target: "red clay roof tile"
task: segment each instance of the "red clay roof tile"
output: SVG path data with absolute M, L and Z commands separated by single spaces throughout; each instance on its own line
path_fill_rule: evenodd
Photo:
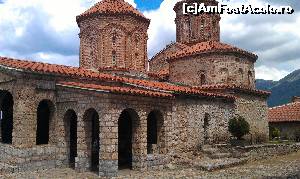
M 37 72 L 42 74 L 47 73 L 67 76 L 72 77 L 77 77 L 97 80 L 117 82 L 123 83 L 127 85 L 142 88 L 153 91 L 157 91 L 162 92 L 182 94 L 189 95 L 189 94 L 217 98 L 224 98 L 230 100 L 235 100 L 235 97 L 230 95 L 218 94 L 204 91 L 203 89 L 199 89 L 187 86 L 181 86 L 165 82 L 161 82 L 147 79 L 139 79 L 131 77 L 127 77 L 119 76 L 97 72 L 91 70 L 80 68 L 61 65 L 56 65 L 44 63 L 12 59 L 10 58 L 0 57 L 0 66 L 16 69 L 14 70 L 22 70 L 30 72 Z M 51 68 L 53 70 L 47 70 Z
M 269 122 L 289 122 L 300 121 L 300 102 L 294 102 L 281 106 L 279 106 L 271 108 L 268 111 L 268 118 Z
M 268 91 L 259 90 L 245 87 L 241 86 L 239 86 L 232 84 L 217 84 L 215 85 L 208 85 L 196 86 L 192 88 L 205 91 L 213 90 L 228 89 L 238 90 L 242 91 L 247 92 L 258 94 L 268 96 L 272 93 Z
M 150 22 L 151 21 L 144 16 L 144 15 L 131 5 L 123 0 L 104 0 L 102 1 L 97 3 L 92 7 L 77 17 L 77 22 L 81 21 L 84 17 L 87 17 L 92 15 L 103 14 L 126 14 L 135 16 L 147 21 L 148 22 Z
M 178 52 L 167 57 L 168 62 L 169 61 L 172 61 L 177 59 L 189 56 L 193 56 L 194 55 L 207 53 L 216 52 L 235 52 L 246 55 L 254 59 L 255 60 L 258 58 L 257 55 L 230 45 L 223 43 L 222 43 L 215 41 L 207 41 L 209 42 L 204 42 L 198 43 L 190 47 L 184 48 L 183 50 L 179 51 Z
M 107 86 L 92 84 L 81 83 L 75 82 L 67 82 L 61 81 L 56 84 L 59 86 L 61 86 L 74 88 L 85 89 L 94 90 L 98 90 L 107 91 L 115 93 L 129 94 L 140 95 L 154 97 L 166 97 L 170 98 L 174 96 L 173 95 L 169 93 L 159 92 L 144 90 L 136 89 L 128 87 L 121 87 Z

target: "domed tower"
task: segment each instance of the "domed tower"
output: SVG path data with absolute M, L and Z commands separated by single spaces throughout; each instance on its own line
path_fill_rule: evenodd
M 219 23 L 221 19 L 219 14 L 210 14 L 206 13 L 195 15 L 190 14 L 186 15 L 183 12 L 183 3 L 187 3 L 187 5 L 192 5 L 196 2 L 199 6 L 202 2 L 206 6 L 217 6 L 218 2 L 215 0 L 184 0 L 179 2 L 175 5 L 174 10 L 176 13 L 177 42 L 183 44 L 187 45 L 187 47 L 174 53 L 165 58 L 169 65 L 169 81 L 192 86 L 223 85 L 235 85 L 253 89 L 255 88 L 255 76 L 254 65 L 258 57 L 252 53 L 231 45 L 220 42 L 220 27 Z
M 197 15 L 186 14 L 188 15 L 183 14 L 183 3 L 187 3 L 187 5 L 192 5 L 196 2 L 199 6 L 202 2 L 206 6 L 217 6 L 218 2 L 215 0 L 184 0 L 186 1 L 181 1 L 177 3 L 174 7 L 174 11 L 176 12 L 176 17 L 175 21 L 176 25 L 176 41 L 188 45 L 193 45 L 197 43 L 209 41 L 220 41 L 220 27 L 219 23 L 221 18 L 219 14 L 209 14 L 205 13 Z
M 123 0 L 104 0 L 99 2 L 76 18 L 80 31 L 80 67 L 93 70 L 120 69 L 124 69 L 144 72 L 147 68 L 147 41 L 148 37 L 147 32 L 150 22 L 144 15 L 128 3 Z

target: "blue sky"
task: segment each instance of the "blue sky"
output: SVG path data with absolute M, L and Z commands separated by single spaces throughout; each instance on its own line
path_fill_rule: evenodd
M 4 56 L 37 61 L 75 66 L 79 66 L 79 40 L 78 35 L 79 29 L 74 18 L 100 0 L 0 0 L 0 44 L 0 56 Z M 257 78 L 278 80 L 293 71 L 300 68 L 300 5 L 299 0 L 286 0 L 282 1 L 274 0 L 219 0 L 220 2 L 225 3 L 230 6 L 241 5 L 241 3 L 249 2 L 253 5 L 260 5 L 266 3 L 277 6 L 282 5 L 291 5 L 295 10 L 294 15 L 222 15 L 221 24 L 221 41 L 255 53 L 260 57 L 255 66 Z M 176 27 L 174 22 L 175 16 L 173 9 L 174 5 L 180 0 L 125 0 L 140 10 L 147 17 L 152 20 L 148 32 L 148 56 L 151 57 L 162 49 L 168 44 L 176 40 Z
M 137 3 L 137 8 L 142 11 L 149 10 L 157 9 L 160 5 L 163 0 L 135 0 L 136 5 Z

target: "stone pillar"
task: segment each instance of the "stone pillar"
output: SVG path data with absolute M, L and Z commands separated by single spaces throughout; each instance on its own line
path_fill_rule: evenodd
M 145 163 L 147 156 L 147 113 L 143 111 L 141 111 L 138 113 L 139 117 L 138 121 L 134 121 L 133 124 L 133 141 L 132 139 L 133 145 L 132 149 L 133 155 L 133 169 L 141 170 L 145 170 L 147 167 Z
M 82 172 L 87 171 L 90 169 L 91 165 L 89 157 L 90 157 L 90 151 L 88 151 L 88 149 L 89 141 L 85 140 L 88 138 L 87 133 L 85 130 L 89 130 L 87 126 L 85 126 L 84 115 L 85 114 L 82 113 L 78 114 L 77 129 L 77 157 L 75 163 L 75 169 L 78 171 Z
M 100 121 L 100 144 L 99 165 L 99 176 L 105 176 L 110 177 L 117 176 L 118 168 L 118 121 L 120 112 L 114 112 L 112 111 L 110 112 L 102 115 L 102 117 Z
M 35 90 L 32 88 L 25 86 L 22 87 L 24 88 L 16 90 L 14 94 L 15 95 L 13 121 L 13 146 L 17 147 L 18 148 L 23 148 L 32 147 L 35 145 L 36 137 L 36 112 L 37 108 L 35 94 Z

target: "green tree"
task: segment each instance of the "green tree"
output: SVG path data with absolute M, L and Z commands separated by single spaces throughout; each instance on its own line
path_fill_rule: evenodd
M 235 137 L 239 140 L 241 140 L 243 136 L 249 133 L 250 128 L 249 124 L 244 118 L 240 116 L 237 116 L 235 117 L 231 119 L 230 118 L 229 125 L 229 132 Z

